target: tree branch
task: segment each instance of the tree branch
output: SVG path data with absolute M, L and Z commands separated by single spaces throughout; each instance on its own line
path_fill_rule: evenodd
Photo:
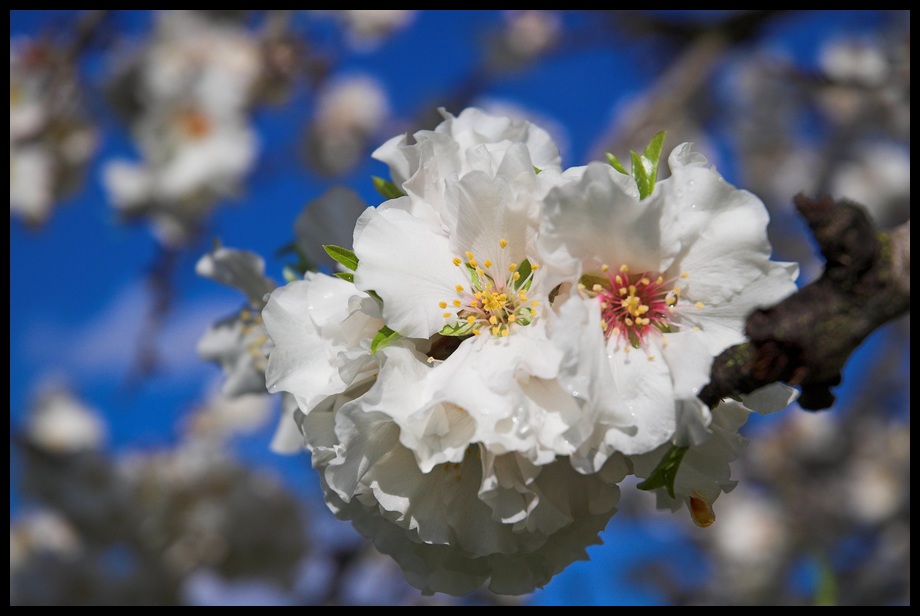
M 711 381 L 698 395 L 711 408 L 724 397 L 748 393 L 777 381 L 801 388 L 799 404 L 808 411 L 829 408 L 835 400 L 831 388 L 841 382 L 841 371 L 852 352 L 875 330 L 910 310 L 910 220 L 891 232 L 878 231 L 863 208 L 854 202 L 826 197 L 813 198 L 800 194 L 794 198 L 795 207 L 808 224 L 826 261 L 822 276 L 771 308 L 757 310 L 748 317 L 746 325 L 747 342 L 727 349 L 714 360 L 711 370 Z

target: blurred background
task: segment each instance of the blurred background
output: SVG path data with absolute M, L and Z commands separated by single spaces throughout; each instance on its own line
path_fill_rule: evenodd
M 348 244 L 355 212 L 381 201 L 371 179 L 388 171 L 369 154 L 391 136 L 437 125 L 439 106 L 456 115 L 470 105 L 534 121 L 556 137 L 564 168 L 642 150 L 656 131 L 668 130 L 664 151 L 691 140 L 729 181 L 762 197 L 770 212 L 775 258 L 801 263 L 801 285 L 820 275 L 822 261 L 791 205 L 794 194 L 828 193 L 860 202 L 883 230 L 910 219 L 910 11 L 902 11 L 119 11 L 10 10 L 10 604 L 537 605 L 910 604 L 910 330 L 909 315 L 878 330 L 852 355 L 832 408 L 815 414 L 793 406 L 770 417 L 752 417 L 742 432 L 751 442 L 732 470 L 739 486 L 715 502 L 716 524 L 695 528 L 687 514 L 655 511 L 653 497 L 625 483 L 619 511 L 587 555 L 530 596 L 423 596 L 405 582 L 397 566 L 328 510 L 307 453 L 279 454 L 270 449 L 283 402 L 263 392 L 258 354 L 251 353 L 259 305 L 239 284 L 195 267 L 216 245 L 253 252 L 255 277 L 267 290 L 285 281 L 285 273 L 323 264 L 318 243 Z

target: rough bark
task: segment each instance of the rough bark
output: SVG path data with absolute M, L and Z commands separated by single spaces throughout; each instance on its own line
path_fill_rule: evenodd
M 800 194 L 794 198 L 795 207 L 808 224 L 825 261 L 825 269 L 819 278 L 772 307 L 755 311 L 747 318 L 746 331 L 749 342 L 729 348 L 713 361 L 710 383 L 698 395 L 710 408 L 725 397 L 749 393 L 767 384 L 782 382 L 800 389 L 799 405 L 808 410 L 826 409 L 834 403 L 832 388 L 841 383 L 841 371 L 851 354 L 873 331 L 908 312 L 910 307 L 910 220 L 891 232 L 878 231 L 861 205 L 825 196 L 814 198 Z

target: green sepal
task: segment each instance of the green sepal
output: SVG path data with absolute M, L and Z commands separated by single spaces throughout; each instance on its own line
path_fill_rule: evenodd
M 445 336 L 466 336 L 472 334 L 472 330 L 474 329 L 474 325 L 466 321 L 460 321 L 454 324 L 450 324 L 443 326 L 439 333 Z
M 330 257 L 346 268 L 353 271 L 358 267 L 358 259 L 354 252 L 345 248 L 333 245 L 324 245 L 323 248 Z
M 471 283 L 474 289 L 480 287 L 483 281 L 481 280 L 476 268 L 468 264 L 465 264 L 469 275 L 471 279 Z
M 377 350 L 390 344 L 401 338 L 401 335 L 384 325 L 376 334 L 371 343 L 370 350 L 373 355 Z
M 629 175 L 629 173 L 624 166 L 614 155 L 610 153 L 606 153 L 607 160 L 610 165 L 616 170 L 625 175 Z
M 532 266 L 528 259 L 525 258 L 518 266 L 516 271 L 521 274 L 517 281 L 513 281 L 512 286 L 515 290 L 521 290 L 522 288 L 526 291 L 530 288 L 532 281 L 531 275 L 532 271 Z
M 352 283 L 354 282 L 354 274 L 351 272 L 337 272 L 333 275 L 339 278 Z
M 393 199 L 405 196 L 407 194 L 403 191 L 393 182 L 377 176 L 372 176 L 372 180 L 375 188 L 385 199 Z
M 674 483 L 680 464 L 686 452 L 690 448 L 684 447 L 672 446 L 646 480 L 636 485 L 638 489 L 649 491 L 662 487 L 665 487 L 668 494 L 671 498 L 675 498 Z
M 584 285 L 585 289 L 588 290 L 593 291 L 594 285 L 598 284 L 606 290 L 610 291 L 611 283 L 609 279 L 605 276 L 601 276 L 592 274 L 585 274 L 579 279 L 579 283 Z

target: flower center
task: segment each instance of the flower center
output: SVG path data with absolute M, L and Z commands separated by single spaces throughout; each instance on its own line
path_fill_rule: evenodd
M 613 273 L 607 265 L 602 265 L 601 274 L 586 274 L 582 278 L 578 289 L 588 296 L 600 298 L 601 325 L 606 338 L 617 337 L 634 348 L 645 347 L 646 338 L 654 333 L 669 333 L 676 327 L 675 316 L 681 291 L 673 279 L 669 280 L 656 272 L 632 273 L 625 264 Z M 681 274 L 681 278 L 687 278 L 688 274 Z M 702 308 L 702 303 L 697 303 L 697 308 Z
M 449 301 L 441 301 L 438 306 L 445 311 L 442 316 L 449 321 L 439 333 L 450 336 L 479 335 L 486 332 L 496 337 L 508 336 L 512 324 L 527 325 L 536 317 L 539 302 L 529 299 L 527 294 L 533 281 L 534 274 L 539 268 L 539 264 L 532 264 L 526 259 L 520 263 L 511 262 L 503 258 L 508 245 L 507 240 L 501 239 L 499 243 L 499 252 L 495 261 L 488 259 L 480 262 L 472 252 L 465 251 L 465 260 L 458 257 L 453 258 L 454 265 L 465 269 L 470 281 L 469 286 L 456 285 L 456 296 Z
M 210 118 L 203 112 L 197 109 L 191 108 L 187 108 L 180 111 L 178 118 L 178 123 L 180 132 L 191 140 L 197 140 L 202 139 L 207 136 L 212 132 L 212 123 Z

